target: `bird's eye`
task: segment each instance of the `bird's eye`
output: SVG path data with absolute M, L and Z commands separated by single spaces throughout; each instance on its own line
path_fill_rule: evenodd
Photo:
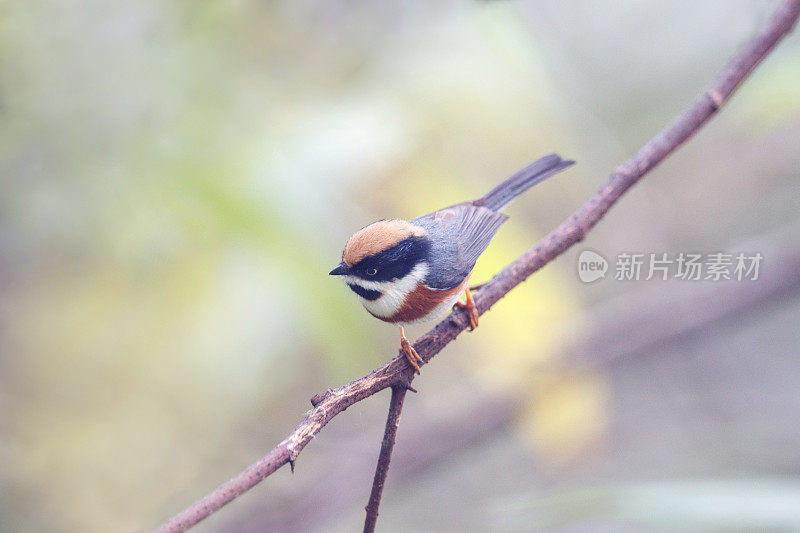
M 373 276 L 377 274 L 377 269 L 375 268 L 369 268 L 371 269 L 367 269 L 366 273 L 370 276 Z

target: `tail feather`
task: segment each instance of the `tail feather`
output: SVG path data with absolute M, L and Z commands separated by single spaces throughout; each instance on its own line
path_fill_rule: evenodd
M 549 154 L 535 161 L 517 172 L 477 200 L 473 204 L 477 206 L 484 206 L 495 211 L 500 209 L 529 188 L 556 173 L 574 164 L 573 160 L 563 160 L 558 154 Z

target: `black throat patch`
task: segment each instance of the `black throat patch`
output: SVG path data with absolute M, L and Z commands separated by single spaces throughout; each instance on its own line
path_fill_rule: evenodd
M 373 301 L 379 298 L 383 294 L 379 291 L 375 290 L 367 289 L 355 284 L 348 284 L 349 288 L 358 295 L 367 300 Z

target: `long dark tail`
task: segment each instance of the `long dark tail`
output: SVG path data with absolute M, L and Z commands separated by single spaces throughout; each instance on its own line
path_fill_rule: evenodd
M 558 154 L 549 154 L 537 160 L 520 170 L 474 202 L 474 205 L 481 205 L 496 211 L 527 190 L 531 187 L 558 172 L 574 164 L 573 160 L 563 160 Z

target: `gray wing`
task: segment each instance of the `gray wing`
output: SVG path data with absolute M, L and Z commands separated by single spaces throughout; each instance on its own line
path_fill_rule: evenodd
M 421 216 L 410 222 L 422 227 L 427 231 L 432 241 L 431 254 L 434 258 L 426 282 L 430 287 L 438 289 L 448 289 L 458 286 L 472 270 L 478 258 L 488 246 L 491 240 L 501 225 L 507 220 L 507 216 L 485 207 L 462 203 Z

